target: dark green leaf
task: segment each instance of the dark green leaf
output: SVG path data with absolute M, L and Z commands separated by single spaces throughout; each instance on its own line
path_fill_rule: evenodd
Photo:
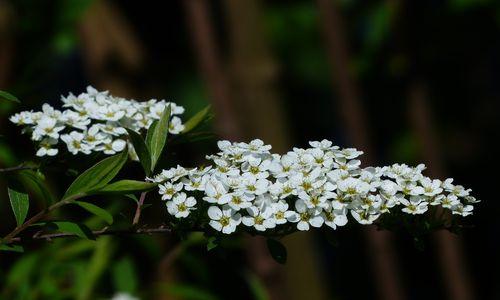
M 95 238 L 92 232 L 89 228 L 82 224 L 75 223 L 67 221 L 57 221 L 53 222 L 49 222 L 48 224 L 53 225 L 55 225 L 58 230 L 65 233 L 69 233 L 79 237 L 93 240 Z
M 36 195 L 44 200 L 47 205 L 54 203 L 54 198 L 52 194 L 44 181 L 43 176 L 39 173 L 35 172 L 31 170 L 24 170 L 19 173 L 23 182 L 28 189 L 33 191 Z
M 206 290 L 192 285 L 180 284 L 169 284 L 166 288 L 169 294 L 176 296 L 182 299 L 197 300 L 212 300 L 219 299 L 210 292 Z
M 152 189 L 158 185 L 155 183 L 147 182 L 132 180 L 120 180 L 115 182 L 114 182 L 100 188 L 89 193 L 127 193 L 144 191 Z
M 132 194 L 128 194 L 124 195 L 124 196 L 136 202 L 137 204 L 139 201 L 139 200 L 136 195 Z
M 154 128 L 148 130 L 148 136 L 150 135 L 150 138 L 147 145 L 151 156 L 151 171 L 153 172 L 157 162 L 164 148 L 167 139 L 169 128 L 170 119 L 171 113 L 171 107 L 169 104 L 164 110 L 157 124 Z M 151 135 L 149 133 L 149 131 L 152 131 Z
M 66 199 L 77 194 L 85 194 L 91 191 L 100 189 L 112 180 L 116 176 L 127 160 L 128 156 L 126 148 L 122 153 L 106 158 L 87 170 L 75 179 L 66 192 L 63 199 Z
M 147 147 L 151 144 L 151 140 L 156 127 L 158 123 L 158 120 L 154 120 L 148 129 L 146 136 L 145 142 Z
M 285 264 L 287 259 L 287 252 L 286 248 L 282 243 L 277 240 L 273 239 L 267 239 L 267 245 L 271 255 L 275 261 L 276 261 L 281 264 Z
M 0 90 L 0 98 L 14 102 L 19 103 L 21 103 L 19 99 L 13 95 L 5 91 Z
M 29 206 L 29 199 L 28 194 L 14 190 L 15 189 L 8 188 L 8 193 L 12 209 L 14 213 L 16 221 L 18 226 L 22 224 L 26 218 L 28 212 Z
M 24 248 L 20 245 L 11 245 L 1 244 L 0 247 L 0 251 L 6 251 L 17 252 L 21 253 L 24 252 Z
M 207 241 L 207 251 L 209 251 L 217 247 L 218 246 L 218 242 L 219 242 L 217 238 L 215 237 L 209 237 Z
M 132 129 L 127 129 L 129 136 L 131 142 L 142 166 L 147 176 L 151 175 L 151 156 L 147 147 L 141 135 L 135 131 L 131 130 Z
M 117 291 L 132 294 L 136 291 L 138 285 L 138 281 L 136 272 L 134 267 L 133 262 L 129 257 L 125 257 L 114 264 L 112 272 L 113 274 L 114 289 Z
M 113 217 L 110 213 L 103 209 L 93 204 L 86 202 L 77 201 L 73 203 L 75 203 L 89 212 L 101 218 L 109 224 L 111 225 L 113 222 Z
M 209 105 L 197 113 L 187 121 L 184 125 L 185 127 L 182 133 L 186 133 L 192 130 L 198 126 L 205 118 L 210 110 L 210 105 Z

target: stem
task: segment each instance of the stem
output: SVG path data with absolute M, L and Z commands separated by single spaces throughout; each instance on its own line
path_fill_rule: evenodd
M 11 232 L 4 237 L 1 241 L 3 243 L 8 244 L 12 242 L 16 236 L 28 228 L 28 227 L 44 218 L 46 216 L 51 212 L 56 209 L 67 204 L 68 204 L 77 199 L 84 196 L 83 194 L 77 194 L 62 200 L 56 203 L 41 211 L 16 228 Z
M 139 223 L 142 210 L 142 209 L 145 199 L 147 192 L 142 192 L 140 196 L 139 202 L 138 202 L 134 217 L 132 225 L 136 225 Z
M 29 170 L 36 169 L 35 167 L 25 166 L 21 165 L 19 166 L 4 168 L 0 168 L 0 173 L 7 172 L 19 171 L 24 170 Z
M 107 228 L 107 227 L 100 230 L 92 231 L 94 236 L 113 235 L 147 234 L 151 234 L 164 233 L 171 232 L 171 228 L 161 225 L 160 227 L 152 228 L 136 228 L 118 229 L 112 230 Z M 24 238 L 16 237 L 11 239 L 12 242 L 18 242 L 30 240 L 44 240 L 49 241 L 56 238 L 75 237 L 77 236 L 72 233 L 53 233 L 49 234 L 40 234 L 32 236 L 28 238 Z

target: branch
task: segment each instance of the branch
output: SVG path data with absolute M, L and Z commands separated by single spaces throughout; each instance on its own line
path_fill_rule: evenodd
M 110 235 L 124 235 L 145 234 L 149 235 L 153 234 L 164 233 L 168 233 L 172 231 L 172 229 L 162 224 L 161 226 L 153 228 L 138 228 L 116 229 L 109 229 L 106 227 L 100 230 L 92 231 L 92 234 L 97 237 L 97 236 Z M 25 238 L 17 237 L 11 239 L 11 242 L 19 242 L 39 240 L 43 240 L 50 241 L 55 238 L 78 237 L 72 233 L 51 233 L 49 234 L 36 234 L 30 237 Z
M 45 209 L 41 211 L 31 218 L 16 228 L 2 239 L 1 238 L 0 243 L 4 244 L 8 244 L 12 242 L 18 234 L 26 229 L 33 224 L 39 221 L 48 215 L 52 211 L 60 207 L 70 203 L 75 200 L 79 198 L 85 196 L 82 194 L 77 194 L 56 203 Z
M 142 192 L 140 196 L 140 198 L 137 204 L 137 206 L 133 220 L 133 225 L 137 225 L 139 223 L 143 205 L 144 203 L 147 192 Z
M 19 171 L 26 170 L 30 170 L 37 169 L 36 167 L 28 166 L 19 165 L 19 166 L 4 168 L 0 168 L 0 173 L 8 172 Z

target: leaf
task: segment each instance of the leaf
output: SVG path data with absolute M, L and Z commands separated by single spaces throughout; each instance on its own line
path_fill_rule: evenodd
M 154 120 L 156 121 L 153 121 L 148 130 L 146 136 L 145 142 L 147 147 L 149 152 L 149 146 L 151 143 L 152 136 L 155 129 L 158 123 L 158 120 Z
M 133 180 L 120 180 L 115 182 L 114 182 L 107 185 L 91 192 L 92 193 L 127 193 L 144 191 L 149 190 L 154 188 L 158 185 L 155 183 L 146 182 Z
M 0 251 L 8 251 L 21 253 L 24 252 L 24 248 L 20 245 L 11 245 L 1 244 L 0 247 Z
M 258 276 L 257 277 L 254 273 L 248 272 L 247 271 L 245 278 L 253 295 L 253 299 L 256 300 L 269 300 L 270 298 L 263 283 Z
M 271 255 L 275 261 L 281 264 L 285 264 L 287 259 L 287 252 L 286 248 L 282 243 L 277 240 L 273 239 L 267 239 L 267 246 L 269 250 Z
M 132 144 L 142 166 L 147 176 L 151 175 L 151 156 L 149 151 L 141 135 L 135 131 L 127 128 L 128 129 L 126 129 L 129 134 L 130 141 Z
M 44 200 L 47 205 L 54 203 L 54 198 L 40 174 L 31 170 L 24 170 L 19 173 L 23 182 L 27 187 L 28 189 L 32 190 L 40 197 Z
M 164 148 L 167 138 L 169 129 L 169 125 L 171 112 L 171 107 L 169 104 L 164 110 L 161 115 L 160 119 L 154 128 L 148 130 L 148 134 L 150 138 L 148 142 L 148 148 L 150 152 L 151 158 L 151 172 L 153 172 L 157 162 Z M 151 136 L 149 133 L 149 131 L 152 131 Z
M 218 242 L 219 242 L 217 238 L 215 237 L 210 237 L 209 239 L 208 237 L 207 244 L 207 251 L 208 251 L 212 250 L 218 246 Z
M 0 98 L 2 98 L 6 100 L 8 100 L 12 102 L 21 103 L 19 99 L 13 95 L 5 91 L 0 90 Z
M 14 213 L 16 221 L 18 226 L 22 224 L 26 218 L 28 212 L 29 206 L 29 199 L 28 194 L 20 192 L 10 188 L 8 188 L 8 193 L 12 209 Z
M 70 233 L 82 238 L 94 240 L 95 238 L 91 230 L 87 227 L 85 225 L 67 221 L 53 221 L 46 224 L 51 225 L 55 225 L 58 230 L 65 233 Z
M 186 133 L 192 130 L 198 126 L 205 118 L 210 110 L 210 104 L 203 109 L 197 113 L 187 121 L 184 125 L 185 127 L 182 133 Z
M 73 202 L 89 212 L 101 218 L 109 224 L 111 225 L 113 222 L 113 216 L 108 212 L 106 210 L 99 207 L 93 204 L 86 202 L 78 201 Z
M 113 277 L 114 289 L 119 292 L 124 292 L 132 294 L 136 291 L 138 284 L 137 274 L 136 273 L 133 262 L 129 257 L 124 257 L 124 258 L 115 263 L 112 270 Z
M 66 192 L 63 199 L 66 199 L 77 194 L 85 194 L 90 191 L 97 190 L 109 183 L 117 174 L 126 162 L 128 157 L 128 153 L 125 149 L 124 151 L 116 155 L 106 158 L 87 170 L 75 179 Z
M 172 296 L 176 296 L 182 299 L 199 300 L 214 300 L 218 298 L 213 295 L 210 291 L 191 285 L 183 284 L 168 284 L 166 287 L 167 292 Z

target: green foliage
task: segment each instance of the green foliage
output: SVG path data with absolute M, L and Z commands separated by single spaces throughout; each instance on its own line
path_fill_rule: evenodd
M 129 135 L 130 140 L 135 150 L 141 164 L 145 172 L 146 176 L 149 176 L 151 173 L 151 155 L 141 135 L 135 131 L 130 129 L 126 129 Z
M 207 241 L 207 246 L 206 244 L 207 251 L 208 251 L 212 250 L 218 246 L 219 242 L 217 238 L 215 237 L 209 237 Z
M 113 216 L 107 211 L 93 204 L 86 202 L 78 201 L 76 201 L 73 203 L 81 207 L 91 213 L 101 218 L 109 224 L 111 225 L 113 222 Z
M 5 91 L 0 90 L 0 99 L 2 99 L 17 103 L 21 103 L 19 99 L 13 95 Z
M 93 191 L 97 191 L 111 181 L 121 169 L 127 160 L 128 156 L 127 151 L 125 150 L 119 154 L 109 157 L 101 161 L 80 175 L 70 186 L 63 197 L 63 199 L 67 199 L 72 196 L 79 194 L 85 195 L 86 194 Z
M 203 109 L 197 113 L 187 121 L 184 125 L 185 127 L 182 133 L 187 133 L 194 129 L 204 121 L 208 115 L 210 111 L 210 104 Z
M 32 170 L 24 170 L 19 173 L 20 179 L 28 190 L 32 191 L 38 196 L 43 199 L 46 205 L 54 203 L 54 198 L 52 194 L 46 184 L 44 180 L 44 176 L 40 172 L 36 172 Z
M 168 284 L 165 289 L 170 295 L 178 297 L 182 299 L 191 300 L 213 300 L 218 299 L 217 297 L 208 291 L 192 285 L 182 284 Z
M 14 190 L 15 189 L 8 188 L 8 193 L 10 201 L 11 206 L 15 216 L 16 221 L 18 226 L 22 224 L 26 218 L 29 208 L 29 199 L 28 194 Z
M 9 245 L 4 244 L 0 244 L 0 251 L 4 251 L 19 252 L 24 252 L 24 248 L 20 245 L 13 245 L 9 244 Z
M 79 237 L 82 238 L 94 240 L 95 238 L 90 229 L 84 225 L 72 222 L 66 221 L 54 221 L 52 222 L 48 222 L 47 225 L 56 227 L 58 231 L 65 233 L 69 233 Z
M 267 246 L 269 251 L 271 255 L 275 261 L 281 264 L 285 264 L 287 260 L 287 252 L 286 248 L 282 243 L 277 240 L 268 238 L 270 239 L 267 239 Z
M 112 271 L 114 287 L 116 291 L 122 292 L 126 292 L 132 294 L 136 292 L 138 285 L 138 280 L 133 262 L 129 257 L 124 257 L 113 265 Z
M 169 104 L 163 111 L 159 121 L 153 126 L 148 130 L 146 142 L 151 156 L 151 172 L 153 172 L 166 143 L 167 138 L 169 129 L 170 118 L 171 114 L 171 107 Z
M 248 284 L 253 295 L 253 299 L 258 300 L 269 300 L 270 298 L 263 283 L 262 282 L 254 273 L 248 272 L 247 272 L 245 276 L 245 278 Z
M 120 180 L 109 184 L 95 191 L 95 193 L 123 193 L 140 192 L 150 190 L 156 187 L 157 184 L 155 183 L 146 182 L 133 180 Z

